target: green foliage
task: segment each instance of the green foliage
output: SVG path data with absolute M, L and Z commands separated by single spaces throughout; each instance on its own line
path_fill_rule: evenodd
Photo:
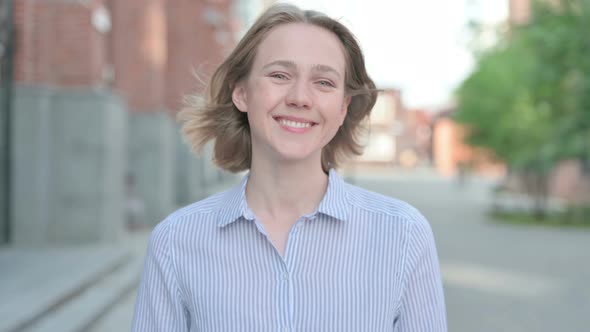
M 575 208 L 571 208 L 565 211 L 555 212 L 550 213 L 542 218 L 538 218 L 526 211 L 495 211 L 490 214 L 495 221 L 511 224 L 523 224 L 550 226 L 563 227 L 563 226 L 582 227 L 586 228 L 590 226 L 590 207 L 579 207 Z
M 481 55 L 476 69 L 463 83 L 457 91 L 458 107 L 454 119 L 465 124 L 471 129 L 468 141 L 472 144 L 490 149 L 511 168 L 542 173 L 547 173 L 557 161 L 569 158 L 590 159 L 590 36 L 590 0 L 562 0 L 559 6 L 553 6 L 538 2 L 534 5 L 533 20 L 529 25 L 514 28 L 503 38 L 499 44 Z

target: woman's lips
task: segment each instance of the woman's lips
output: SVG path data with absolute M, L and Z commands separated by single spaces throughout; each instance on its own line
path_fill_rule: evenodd
M 314 126 L 318 124 L 315 122 L 301 118 L 296 117 L 284 116 L 278 116 L 274 118 L 280 126 L 280 127 L 287 131 L 295 133 L 304 133 L 310 130 Z

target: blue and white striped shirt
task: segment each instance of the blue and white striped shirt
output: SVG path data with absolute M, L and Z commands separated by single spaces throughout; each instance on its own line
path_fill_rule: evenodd
M 436 247 L 430 225 L 419 212 L 408 204 L 347 184 L 331 169 L 327 191 L 315 213 L 302 216 L 290 231 L 284 257 L 280 256 L 266 235 L 264 229 L 247 205 L 245 198 L 247 175 L 239 186 L 176 211 L 154 229 L 151 236 L 138 295 L 132 330 L 139 332 L 162 331 L 305 331 L 359 331 L 438 332 L 447 330 L 445 306 Z

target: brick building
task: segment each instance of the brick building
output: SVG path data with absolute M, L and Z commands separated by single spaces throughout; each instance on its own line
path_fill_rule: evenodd
M 559 6 L 560 0 L 509 0 L 509 20 L 511 24 L 516 25 L 526 24 L 529 23 L 532 17 L 532 13 L 534 1 L 543 1 L 544 3 L 548 3 L 555 6 Z
M 234 45 L 239 24 L 234 17 L 236 0 L 184 0 L 88 0 L 82 1 L 60 0 L 13 0 L 14 42 L 14 68 L 10 130 L 10 148 L 10 220 L 2 220 L 0 242 L 27 245 L 116 240 L 127 218 L 127 202 L 131 191 L 142 203 L 146 222 L 153 225 L 175 208 L 207 194 L 207 189 L 225 179 L 225 175 L 211 166 L 209 159 L 193 157 L 181 140 L 174 116 L 180 108 L 183 94 L 199 91 L 198 81 L 193 75 L 194 70 L 204 79 Z
M 449 108 L 439 112 L 432 118 L 432 141 L 433 161 L 436 168 L 439 173 L 446 176 L 453 176 L 459 174 L 460 171 L 467 169 L 480 175 L 497 177 L 505 174 L 506 170 L 504 164 L 494 159 L 492 154 L 484 149 L 471 146 L 465 143 L 465 139 L 468 129 L 464 126 L 455 122 L 451 116 L 455 108 Z
M 405 167 L 426 166 L 431 166 L 432 162 L 432 112 L 420 109 L 405 109 L 401 115 L 400 120 L 404 125 L 404 129 L 399 138 L 399 149 L 398 158 L 400 165 Z
M 375 105 L 372 110 L 369 122 L 368 131 L 364 137 L 364 143 L 365 147 L 362 155 L 355 159 L 355 163 L 366 164 L 383 165 L 390 166 L 396 163 L 397 159 L 397 151 L 398 137 L 401 133 L 402 128 L 398 118 L 403 110 L 400 91 L 396 89 L 385 89 L 379 93 Z
M 367 134 L 364 138 L 364 153 L 353 161 L 357 164 L 366 164 L 378 166 L 400 166 L 404 167 L 427 166 L 431 164 L 432 160 L 431 114 L 427 111 L 414 109 L 407 109 L 403 104 L 401 90 L 390 88 L 379 92 L 376 103 L 371 112 Z
M 523 24 L 528 22 L 530 18 L 532 6 L 531 0 L 509 0 L 509 20 L 511 24 Z

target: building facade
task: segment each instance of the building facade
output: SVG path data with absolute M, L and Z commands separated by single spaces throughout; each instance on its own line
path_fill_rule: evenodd
M 510 23 L 516 25 L 523 24 L 527 23 L 530 19 L 531 14 L 532 6 L 531 0 L 509 0 L 509 19 Z
M 438 112 L 432 117 L 432 153 L 433 163 L 438 173 L 444 176 L 450 176 L 461 175 L 469 172 L 484 176 L 500 177 L 506 174 L 506 166 L 501 162 L 495 159 L 491 152 L 481 148 L 474 147 L 464 142 L 469 129 L 463 125 L 459 124 L 452 119 L 452 113 L 456 110 L 452 107 Z
M 354 163 L 393 166 L 396 162 L 398 138 L 403 130 L 403 124 L 397 120 L 403 110 L 400 91 L 396 89 L 385 89 L 379 92 L 376 103 L 372 110 L 366 131 L 363 136 L 363 143 L 365 147 L 361 156 L 355 158 Z
M 12 13 L 15 43 L 10 118 L 10 139 L 1 141 L 8 146 L 10 192 L 8 197 L 10 218 L 2 218 L 0 242 L 21 246 L 39 246 L 66 243 L 83 243 L 116 240 L 123 231 L 131 213 L 139 214 L 143 223 L 153 225 L 179 206 L 200 198 L 227 179 L 227 175 L 213 167 L 207 156 L 195 157 L 182 141 L 175 119 L 184 95 L 201 91 L 196 74 L 204 80 L 235 44 L 236 24 L 234 2 L 230 0 L 125 0 L 52 1 L 12 0 Z

